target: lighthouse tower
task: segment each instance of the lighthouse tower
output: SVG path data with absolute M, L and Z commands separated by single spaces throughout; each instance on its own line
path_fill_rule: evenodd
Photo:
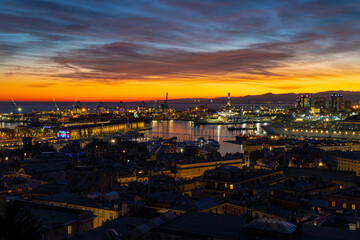
M 228 95 L 227 106 L 230 107 L 231 107 L 231 100 L 230 96 L 230 92 L 229 90 Z

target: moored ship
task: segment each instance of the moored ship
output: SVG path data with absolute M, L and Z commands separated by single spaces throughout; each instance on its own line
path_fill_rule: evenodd
M 308 121 L 304 122 L 288 121 L 274 121 L 269 125 L 261 127 L 269 134 L 280 135 L 292 137 L 311 138 L 325 138 L 348 139 L 360 139 L 360 116 L 358 115 L 347 118 L 343 121 Z

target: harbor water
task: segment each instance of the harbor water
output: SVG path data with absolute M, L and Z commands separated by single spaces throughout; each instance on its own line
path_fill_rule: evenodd
M 190 121 L 167 120 L 165 121 L 156 120 L 149 123 L 149 125 L 152 129 L 144 132 L 146 137 L 161 137 L 166 138 L 177 137 L 177 141 L 192 141 L 198 138 L 202 137 L 206 139 L 212 138 L 220 143 L 219 151 L 223 156 L 227 153 L 231 153 L 242 152 L 242 145 L 226 142 L 227 141 L 234 141 L 237 135 L 244 134 L 250 135 L 254 135 L 261 134 L 263 130 L 262 129 L 259 123 L 255 124 L 257 130 L 241 130 L 229 131 L 228 129 L 229 125 L 195 125 Z M 236 125 L 245 128 L 249 127 L 249 124 Z
M 256 126 L 256 130 L 239 130 L 229 131 L 228 128 L 231 125 L 194 125 L 192 121 L 168 120 L 155 120 L 146 124 L 145 128 L 152 128 L 149 130 L 144 131 L 145 137 L 150 138 L 159 138 L 157 137 L 168 138 L 177 137 L 177 141 L 193 141 L 198 138 L 202 137 L 207 140 L 211 138 L 219 142 L 220 146 L 219 151 L 223 156 L 227 153 L 231 153 L 242 152 L 242 145 L 226 142 L 227 141 L 234 141 L 238 135 L 242 134 L 251 135 L 256 135 L 263 134 L 263 130 L 261 127 L 260 123 L 254 124 L 253 126 L 249 124 L 239 124 L 235 126 L 245 128 Z M 0 122 L 0 128 L 9 128 L 14 129 L 20 123 L 8 123 Z

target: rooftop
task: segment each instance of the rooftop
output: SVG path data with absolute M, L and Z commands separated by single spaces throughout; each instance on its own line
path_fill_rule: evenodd
M 352 151 L 350 152 L 340 152 L 335 155 L 335 157 L 339 158 L 343 158 L 347 159 L 360 161 L 360 151 Z
M 174 219 L 158 227 L 159 230 L 172 231 L 177 232 L 181 232 L 206 236 L 221 236 L 226 237 L 230 239 L 238 239 L 241 235 L 241 228 L 244 224 L 245 220 L 241 217 L 226 215 L 220 215 L 194 212 L 192 213 L 185 214 L 180 217 Z
M 296 224 L 288 223 L 288 222 L 276 219 L 265 218 L 261 218 L 253 221 L 245 225 L 244 228 L 246 229 L 258 231 L 263 231 L 277 233 L 290 235 L 296 232 L 297 226 Z
M 40 231 L 42 232 L 62 226 L 70 225 L 72 223 L 77 222 L 81 222 L 93 219 L 95 216 L 91 212 L 87 211 L 51 206 L 40 204 L 35 203 L 31 202 L 21 201 L 21 205 L 25 205 L 25 206 L 33 215 L 36 219 L 40 221 L 41 225 Z
M 74 193 L 60 193 L 49 196 L 44 196 L 34 197 L 34 199 L 41 200 L 56 202 L 59 202 L 71 204 L 96 208 L 108 209 L 115 210 L 121 210 L 121 206 L 122 200 L 117 200 L 112 202 L 104 200 L 96 199 L 89 199 L 84 196 L 80 194 Z M 120 209 L 114 208 L 116 204 Z
M 129 238 L 130 233 L 129 230 L 129 226 L 136 226 L 144 222 L 145 220 L 141 218 L 131 217 L 122 217 L 117 219 L 109 221 L 108 221 L 102 225 L 102 226 L 84 233 L 75 233 L 74 236 L 69 239 L 70 240 L 86 240 L 90 239 L 95 240 L 109 240 L 108 234 L 109 235 L 114 235 L 120 237 L 120 239 L 125 239 Z

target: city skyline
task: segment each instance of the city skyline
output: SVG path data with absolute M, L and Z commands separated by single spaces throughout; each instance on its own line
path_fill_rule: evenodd
M 358 68 L 360 43 L 360 1 L 255 1 L 212 1 L 204 3 L 193 3 L 189 1 L 162 1 L 140 2 L 86 1 L 86 4 L 72 1 L 11 1 L 3 0 L 0 9 L 0 101 L 8 101 L 11 97 L 18 101 L 51 101 L 53 96 L 58 101 L 73 101 L 75 97 L 84 101 L 129 101 L 163 99 L 167 91 L 172 98 L 206 98 L 223 97 L 229 90 L 233 96 L 257 95 L 270 92 L 275 93 L 312 93 L 333 90 L 357 90 L 360 86 L 360 72 Z

